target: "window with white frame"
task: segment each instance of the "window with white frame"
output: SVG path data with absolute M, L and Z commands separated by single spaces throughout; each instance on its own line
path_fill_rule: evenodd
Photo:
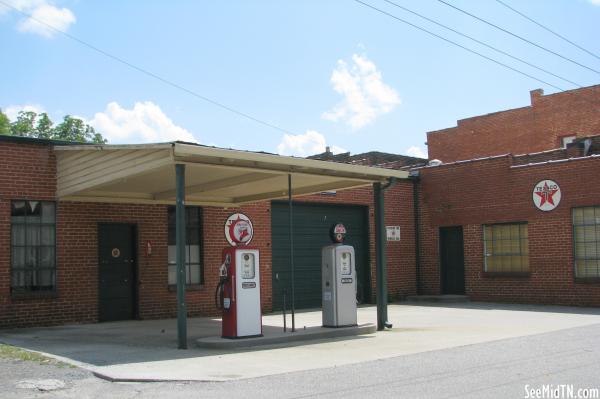
M 575 270 L 575 276 L 579 278 L 600 278 L 600 206 L 591 206 L 589 207 L 583 207 L 573 208 L 572 212 L 573 220 L 574 246 Z
M 201 261 L 201 231 L 202 225 L 201 221 L 202 215 L 202 209 L 199 207 L 186 207 L 186 240 L 185 253 L 186 281 L 186 285 L 195 285 L 203 283 L 203 271 Z M 168 285 L 174 285 L 177 283 L 176 262 L 176 213 L 174 205 L 168 208 Z
M 485 271 L 492 273 L 525 273 L 529 272 L 528 233 L 528 225 L 525 223 L 511 223 L 509 224 L 502 224 L 484 225 L 484 241 Z
M 55 203 L 51 202 L 28 200 L 16 200 L 11 202 L 11 292 L 21 292 L 50 291 L 55 289 L 56 258 Z

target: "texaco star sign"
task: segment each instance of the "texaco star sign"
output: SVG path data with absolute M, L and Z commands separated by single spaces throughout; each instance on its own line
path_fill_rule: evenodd
M 555 181 L 551 180 L 542 180 L 536 184 L 533 190 L 532 196 L 534 204 L 539 209 L 543 211 L 551 211 L 557 207 L 560 202 L 561 198 L 561 190 L 559 186 Z

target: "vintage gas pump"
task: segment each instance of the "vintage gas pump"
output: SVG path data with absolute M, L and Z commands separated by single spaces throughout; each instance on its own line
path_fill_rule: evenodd
M 229 217 L 225 225 L 225 234 L 228 241 L 232 246 L 223 249 L 222 254 L 223 263 L 219 270 L 220 279 L 215 294 L 215 298 L 218 308 L 222 309 L 222 338 L 242 338 L 262 336 L 262 318 L 260 296 L 260 263 L 259 250 L 246 245 L 251 241 L 253 233 L 251 221 L 244 214 L 235 214 Z
M 331 237 L 334 244 L 322 248 L 322 321 L 324 327 L 338 327 L 353 326 L 357 324 L 357 315 L 356 292 L 357 284 L 356 279 L 355 252 L 352 246 L 342 244 L 346 234 L 346 229 L 343 224 L 339 223 L 331 228 Z

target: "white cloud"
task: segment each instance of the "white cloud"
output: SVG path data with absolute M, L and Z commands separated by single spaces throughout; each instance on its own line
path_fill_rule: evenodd
M 406 150 L 406 154 L 410 156 L 427 159 L 429 157 L 428 156 L 425 150 L 424 151 L 421 147 L 415 146 L 411 146 Z
M 17 29 L 22 32 L 27 32 L 37 34 L 49 38 L 58 32 L 48 26 L 49 25 L 59 30 L 66 31 L 72 24 L 76 22 L 76 18 L 72 11 L 67 8 L 61 8 L 57 7 L 47 0 L 8 0 L 8 4 L 18 10 L 31 15 L 31 17 L 25 17 L 20 20 L 17 25 Z M 6 13 L 14 10 L 8 7 L 0 6 L 0 14 Z
M 16 121 L 19 111 L 32 111 L 38 113 L 46 112 L 42 106 L 35 104 L 26 104 L 24 105 L 9 105 L 1 111 L 12 121 Z
M 27 18 L 19 22 L 18 27 L 18 31 L 34 33 L 50 38 L 57 32 L 55 30 L 50 28 L 48 25 L 61 31 L 66 31 L 71 24 L 75 23 L 76 19 L 73 13 L 68 8 L 59 8 L 46 4 L 36 8 L 31 12 L 32 18 Z M 37 21 L 39 21 L 45 22 L 43 23 Z
M 161 110 L 159 106 L 150 101 L 136 102 L 131 110 L 123 108 L 116 102 L 109 103 L 104 112 L 96 113 L 93 119 L 87 122 L 107 139 L 110 144 L 123 143 L 140 143 L 173 141 L 178 140 L 192 142 L 198 141 L 189 131 L 177 125 Z
M 315 154 L 321 153 L 326 151 L 326 140 L 324 136 L 318 132 L 313 130 L 308 130 L 305 134 L 293 135 L 285 134 L 282 139 L 281 143 L 277 147 L 277 152 L 282 155 L 290 155 L 304 157 Z M 334 153 L 341 153 L 347 151 L 342 148 L 335 146 L 330 146 L 330 150 Z
M 589 0 L 590 3 L 597 6 L 600 6 L 600 0 Z
M 379 116 L 393 110 L 401 101 L 396 91 L 383 82 L 381 73 L 375 64 L 365 56 L 355 54 L 351 57 L 353 62 L 351 66 L 343 60 L 338 60 L 337 67 L 333 70 L 330 80 L 334 90 L 344 97 L 342 101 L 331 110 L 322 114 L 322 118 L 336 122 L 342 119 L 354 129 L 358 129 L 372 122 Z
M 13 7 L 20 11 L 24 11 L 25 12 L 30 11 L 42 5 L 47 3 L 47 0 L 3 0 L 3 3 L 5 3 L 8 5 L 0 4 L 0 14 L 9 13 L 7 12 L 13 11 Z

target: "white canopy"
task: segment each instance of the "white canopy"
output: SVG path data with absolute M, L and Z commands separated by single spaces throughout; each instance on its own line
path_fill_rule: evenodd
M 56 153 L 58 174 L 57 195 L 60 200 L 105 202 L 174 204 L 175 198 L 175 164 L 186 164 L 186 204 L 231 207 L 255 201 L 283 198 L 288 195 L 288 173 L 293 177 L 293 196 L 304 195 L 333 190 L 340 190 L 369 185 L 375 182 L 385 182 L 392 178 L 408 178 L 407 172 L 382 168 L 322 161 L 263 153 L 224 149 L 179 142 L 171 143 L 134 145 L 58 145 L 54 147 Z

